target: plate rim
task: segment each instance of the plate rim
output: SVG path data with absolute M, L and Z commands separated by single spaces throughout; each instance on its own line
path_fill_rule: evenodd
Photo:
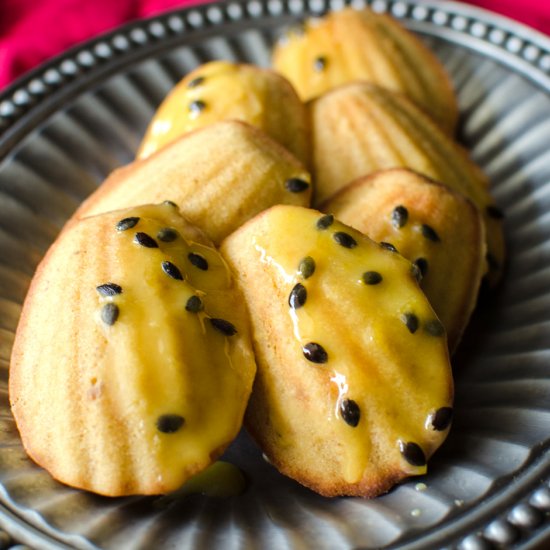
M 388 12 L 413 30 L 438 36 L 444 35 L 445 39 L 473 49 L 479 48 L 498 61 L 515 69 L 550 93 L 550 37 L 533 28 L 486 9 L 452 0 L 234 0 L 227 1 L 217 0 L 210 2 L 172 10 L 124 24 L 81 43 L 57 55 L 22 75 L 9 86 L 0 92 L 0 162 L 29 131 L 57 109 L 62 102 L 75 96 L 86 88 L 87 84 L 113 74 L 119 65 L 151 55 L 158 49 L 164 49 L 173 42 L 177 44 L 221 28 L 269 19 L 276 15 L 273 6 L 278 5 L 289 21 L 304 16 L 321 14 L 335 7 L 349 5 L 356 7 L 369 6 L 375 10 Z M 459 41 L 461 36 L 475 41 L 477 48 Z M 483 32 L 473 23 L 482 23 L 485 28 Z M 489 36 L 495 30 L 498 35 Z
M 202 39 L 225 28 L 252 27 L 261 21 L 268 21 L 276 15 L 291 20 L 308 15 L 324 13 L 324 8 L 339 5 L 368 5 L 374 8 L 384 6 L 388 12 L 417 32 L 439 37 L 476 51 L 511 68 L 539 86 L 550 96 L 550 37 L 534 29 L 488 10 L 454 1 L 415 0 L 232 0 L 230 2 L 218 1 L 171 10 L 122 25 L 71 48 L 23 75 L 0 93 L 0 163 L 7 160 L 20 142 L 52 114 L 58 111 L 63 102 L 73 99 L 114 74 L 121 68 L 136 63 L 172 46 L 186 44 L 191 39 Z M 511 490 L 520 498 L 508 506 L 499 521 L 526 532 L 517 548 L 528 549 L 537 538 L 550 536 L 550 519 L 534 525 L 514 519 L 513 512 L 519 505 L 538 509 L 534 502 L 537 492 L 544 491 L 550 501 L 550 443 L 539 448 L 539 456 L 526 462 L 513 476 L 519 485 Z M 472 550 L 487 542 L 484 532 L 492 520 L 486 518 L 504 497 L 500 489 L 467 510 L 485 508 L 481 513 L 485 520 L 466 527 L 460 525 L 467 522 L 467 515 L 457 515 L 442 529 L 427 531 L 420 542 L 439 544 L 461 541 L 459 546 L 465 550 Z M 70 548 L 65 541 L 27 521 L 8 506 L 2 494 L 0 505 L 0 526 L 25 543 L 47 548 Z M 390 548 L 413 549 L 417 543 L 414 539 L 392 544 Z M 278 4 L 283 7 L 281 14 L 271 13 L 267 7 Z M 231 6 L 240 6 L 241 13 L 236 17 L 237 9 Z M 490 39 L 492 31 L 502 31 L 494 35 Z M 223 21 L 216 21 L 220 12 Z M 257 6 L 261 7 L 262 13 L 258 15 Z

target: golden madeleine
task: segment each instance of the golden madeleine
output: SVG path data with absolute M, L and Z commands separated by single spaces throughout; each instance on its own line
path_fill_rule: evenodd
M 310 175 L 296 158 L 262 131 L 245 123 L 236 121 L 222 121 L 187 134 L 146 159 L 136 161 L 113 172 L 98 189 L 78 209 L 73 219 L 123 208 L 168 200 L 176 203 L 185 217 L 204 231 L 216 244 L 254 215 L 275 204 L 284 203 L 309 206 L 311 194 Z
M 307 20 L 303 28 L 289 32 L 276 46 L 273 53 L 273 67 L 288 78 L 304 101 L 317 97 L 338 86 L 356 81 L 366 81 L 406 95 L 435 120 L 449 134 L 453 132 L 458 118 L 458 108 L 451 82 L 444 68 L 438 59 L 420 40 L 391 17 L 368 9 L 358 10 L 350 8 L 328 14 L 324 17 Z

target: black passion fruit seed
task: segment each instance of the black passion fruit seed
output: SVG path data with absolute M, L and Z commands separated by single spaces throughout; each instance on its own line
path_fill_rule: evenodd
M 188 258 L 191 264 L 199 269 L 203 270 L 204 271 L 208 270 L 209 265 L 207 260 L 202 256 L 198 254 L 194 253 L 189 253 Z
M 165 242 L 171 242 L 175 241 L 178 237 L 179 235 L 177 231 L 175 229 L 167 227 L 168 228 L 163 228 L 157 233 L 157 237 L 160 241 Z
M 232 336 L 236 334 L 237 330 L 235 326 L 230 322 L 223 319 L 215 318 L 211 318 L 210 321 L 211 325 L 226 336 Z
M 285 181 L 285 188 L 289 191 L 293 193 L 300 193 L 306 191 L 309 187 L 309 183 L 299 178 L 291 178 Z
M 176 265 L 169 261 L 163 261 L 161 264 L 162 269 L 166 275 L 176 280 L 183 280 L 183 275 L 179 269 Z
M 402 321 L 410 332 L 413 334 L 418 330 L 419 325 L 419 321 L 417 317 L 414 313 L 409 312 L 402 314 L 401 319 Z
M 112 326 L 117 320 L 119 316 L 119 309 L 117 305 L 113 303 L 108 303 L 102 306 L 101 313 L 101 318 L 103 322 L 107 325 Z
M 318 56 L 314 59 L 313 63 L 313 67 L 316 72 L 321 72 L 325 70 L 327 66 L 328 62 L 326 56 Z
M 423 279 L 425 277 L 428 271 L 428 262 L 425 258 L 419 257 L 421 258 L 417 258 L 414 262 L 414 265 L 418 268 Z
M 442 407 L 433 413 L 429 415 L 427 424 L 435 431 L 443 431 L 447 429 L 450 425 L 452 420 L 453 414 L 453 409 L 449 407 Z
M 166 414 L 158 417 L 156 424 L 158 430 L 163 433 L 169 434 L 177 432 L 180 428 L 184 425 L 185 421 L 183 417 L 179 415 L 173 414 Z
M 426 458 L 424 453 L 421 447 L 417 444 L 413 442 L 409 442 L 399 441 L 399 448 L 402 455 L 405 460 L 410 464 L 414 466 L 424 466 L 426 463 Z
M 445 329 L 443 325 L 438 319 L 433 319 L 426 322 L 424 326 L 425 331 L 432 336 L 437 337 L 443 336 L 445 333 Z
M 407 208 L 401 205 L 397 206 L 392 212 L 391 217 L 392 225 L 396 228 L 401 228 L 405 226 L 408 220 L 408 216 L 409 216 Z
M 162 204 L 173 207 L 174 208 L 178 208 L 177 204 L 174 202 L 170 200 L 164 200 Z
M 157 242 L 151 237 L 147 234 L 143 232 L 137 232 L 134 237 L 134 242 L 139 245 L 148 248 L 158 248 Z
M 117 231 L 125 231 L 136 226 L 140 219 L 139 217 L 129 217 L 121 220 L 117 222 L 116 226 L 115 226 Z
M 315 363 L 322 364 L 328 362 L 328 355 L 324 348 L 320 344 L 311 342 L 302 347 L 304 357 L 309 361 Z
M 288 303 L 289 301 L 289 306 L 293 309 L 297 309 L 301 307 L 306 303 L 307 297 L 307 290 L 301 283 L 297 283 L 293 288 L 290 293 Z
M 370 285 L 376 285 L 382 282 L 383 278 L 381 274 L 379 272 L 373 271 L 368 271 L 364 273 L 363 274 L 363 280 L 365 284 Z
M 204 306 L 202 301 L 198 296 L 194 295 L 187 300 L 185 308 L 188 312 L 195 313 L 197 313 L 202 310 Z
M 422 224 L 421 229 L 422 235 L 427 239 L 433 242 L 440 242 L 440 240 L 439 236 L 435 230 L 430 226 L 426 224 Z
M 199 99 L 200 100 L 195 100 L 190 103 L 188 107 L 189 111 L 194 115 L 198 115 L 203 112 L 206 108 L 207 106 L 205 102 Z
M 332 225 L 334 221 L 334 216 L 331 214 L 327 214 L 318 219 L 317 223 L 316 224 L 317 229 L 321 230 L 325 230 L 326 229 Z
M 193 88 L 197 87 L 202 84 L 205 80 L 205 77 L 203 76 L 198 76 L 190 81 L 187 85 L 187 88 Z
M 298 274 L 305 279 L 307 279 L 312 276 L 315 271 L 316 266 L 315 262 L 313 258 L 309 256 L 307 256 L 300 261 L 298 268 Z
M 360 419 L 360 409 L 357 403 L 350 399 L 344 399 L 340 405 L 340 413 L 343 419 L 346 423 L 352 427 L 356 427 L 359 423 Z
M 113 283 L 106 283 L 96 287 L 97 292 L 102 296 L 107 297 L 111 297 L 122 293 L 122 289 L 120 285 Z
M 332 236 L 336 243 L 345 248 L 351 249 L 357 246 L 357 242 L 352 236 L 347 233 L 343 232 L 337 232 Z
M 381 241 L 379 244 L 380 247 L 386 250 L 390 251 L 394 253 L 398 253 L 398 251 L 396 247 L 392 244 L 388 242 Z

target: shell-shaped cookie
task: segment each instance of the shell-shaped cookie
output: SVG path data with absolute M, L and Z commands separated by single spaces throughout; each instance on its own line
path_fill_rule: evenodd
M 231 119 L 240 120 L 261 128 L 276 141 L 283 145 L 307 166 L 309 159 L 309 136 L 306 109 L 289 82 L 283 77 L 273 71 L 246 64 L 237 64 L 226 61 L 212 61 L 201 66 L 190 73 L 174 87 L 158 108 L 150 123 L 142 142 L 137 157 L 144 158 L 185 133 L 218 121 Z
M 10 370 L 10 402 L 26 450 L 33 459 L 63 483 L 105 495 L 154 494 L 175 490 L 188 478 L 209 465 L 235 437 L 239 431 L 255 373 L 248 318 L 243 299 L 224 260 L 216 250 L 180 216 L 175 205 L 165 204 L 109 213 L 81 220 L 61 234 L 38 268 L 26 300 L 16 336 Z
M 379 245 L 357 231 L 318 211 L 290 206 L 275 206 L 247 223 L 223 242 L 221 250 L 234 272 L 250 309 L 258 372 L 244 422 L 272 464 L 282 472 L 325 496 L 346 495 L 373 496 L 385 491 L 403 477 L 426 473 L 426 461 L 444 440 L 451 420 L 452 380 L 444 329 L 417 283 L 412 264 L 393 251 L 389 245 Z
M 488 180 L 477 165 L 471 160 L 465 150 L 443 133 L 437 125 L 403 96 L 369 84 L 351 84 L 330 92 L 311 103 L 313 142 L 313 156 L 316 204 L 320 204 L 353 180 L 379 170 L 398 167 L 409 168 L 447 185 L 454 190 L 471 199 L 481 212 L 486 225 L 489 277 L 490 282 L 496 283 L 501 275 L 505 256 L 505 248 L 502 227 L 502 216 L 495 206 L 488 188 Z
M 454 129 L 458 114 L 457 104 L 450 80 L 442 65 L 432 52 L 417 38 L 388 15 L 376 13 L 368 9 L 358 11 L 350 8 L 331 13 L 323 18 L 306 21 L 304 29 L 289 32 L 275 47 L 273 55 L 273 65 L 282 74 L 287 77 L 304 100 L 315 98 L 335 87 L 356 81 L 371 82 L 394 91 L 403 93 L 429 114 L 450 134 Z
M 296 158 L 262 131 L 245 123 L 234 121 L 223 121 L 189 133 L 146 159 L 136 161 L 125 167 L 114 171 L 98 189 L 82 205 L 75 214 L 76 218 L 133 206 L 170 200 L 176 203 L 185 217 L 204 231 L 216 244 L 247 220 L 266 208 L 278 203 L 308 206 L 311 198 L 310 175 Z
M 485 265 L 485 243 L 484 226 L 479 212 L 472 202 L 445 186 L 406 169 L 389 169 L 357 180 L 343 189 L 322 206 L 322 210 L 333 214 L 336 218 L 360 231 L 377 242 L 388 242 L 395 246 L 398 252 L 417 266 L 421 286 L 436 313 L 446 329 L 450 350 L 455 349 L 474 309 Z

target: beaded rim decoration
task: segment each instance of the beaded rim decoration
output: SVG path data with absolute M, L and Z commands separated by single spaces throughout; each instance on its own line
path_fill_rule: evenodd
M 463 37 L 469 38 L 467 47 L 490 56 L 541 87 L 545 92 L 550 93 L 550 40 L 544 35 L 529 28 L 481 9 L 452 2 L 396 0 L 234 0 L 227 2 L 217 2 L 165 13 L 155 17 L 129 24 L 70 50 L 25 75 L 0 93 L 0 160 L 6 157 L 19 141 L 66 102 L 129 65 L 194 39 L 251 25 L 267 25 L 272 17 L 289 22 L 313 15 L 318 15 L 350 5 L 357 8 L 369 6 L 375 11 L 389 13 L 414 31 L 442 37 L 465 46 Z M 477 504 L 475 524 L 466 513 L 456 517 L 444 528 L 427 535 L 422 542 L 434 547 L 448 546 L 466 550 L 474 550 L 516 544 L 533 544 L 546 537 L 550 531 L 550 445 L 546 444 L 534 449 L 532 460 L 514 476 L 515 482 L 500 488 L 488 498 Z M 0 525 L 15 538 L 29 544 L 38 544 L 42 541 L 59 544 L 54 538 L 28 524 L 5 506 L 0 506 Z M 413 548 L 413 542 L 402 544 L 399 548 Z
M 0 94 L 0 157 L 32 127 L 69 99 L 86 89 L 90 84 L 106 78 L 124 66 L 163 50 L 185 42 L 189 37 L 207 36 L 213 29 L 222 32 L 225 28 L 264 21 L 272 17 L 297 18 L 318 15 L 347 6 L 358 8 L 369 6 L 376 12 L 386 12 L 403 21 L 409 28 L 420 32 L 428 30 L 433 35 L 444 35 L 446 40 L 453 41 L 464 35 L 469 36 L 471 48 L 488 54 L 544 87 L 550 90 L 550 47 L 548 38 L 539 32 L 487 11 L 451 2 L 416 2 L 402 0 L 234 0 L 227 2 L 217 2 L 168 13 L 127 25 L 76 47 L 31 71 Z

